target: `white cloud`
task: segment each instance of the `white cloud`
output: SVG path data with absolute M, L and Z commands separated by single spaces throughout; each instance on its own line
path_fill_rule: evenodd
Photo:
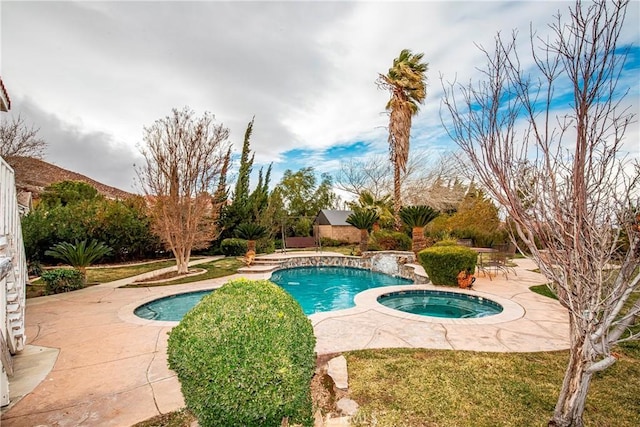
M 43 135 L 69 135 L 48 141 L 59 165 L 70 168 L 80 164 L 87 151 L 78 149 L 78 141 L 85 141 L 85 147 L 112 154 L 102 158 L 100 166 L 106 183 L 132 179 L 133 171 L 124 169 L 124 160 L 137 156 L 136 144 L 142 140 L 143 127 L 169 114 L 171 109 L 188 105 L 199 113 L 209 110 L 232 131 L 231 140 L 239 152 L 247 123 L 256 115 L 251 148 L 256 151 L 256 164 L 277 163 L 278 171 L 287 167 L 287 152 L 294 149 L 323 150 L 339 144 L 367 141 L 371 152 L 387 152 L 384 107 L 389 95 L 375 87 L 376 74 L 386 71 L 403 47 L 424 53 L 430 65 L 428 98 L 414 122 L 414 145 L 420 149 L 435 146 L 440 150 L 449 149 L 439 117 L 441 90 L 439 75 L 465 82 L 479 77 L 476 69 L 485 62 L 475 43 L 491 48 L 497 30 L 507 37 L 513 27 L 519 27 L 521 44 L 528 43 L 529 22 L 534 22 L 542 36 L 557 9 L 565 11 L 573 2 L 502 1 L 434 2 L 165 2 L 80 2 L 2 2 L 1 24 L 2 32 L 2 77 L 14 101 L 14 112 L 41 112 L 26 118 L 42 129 Z M 638 41 L 638 2 L 632 2 L 623 39 Z M 320 155 L 308 159 L 330 170 L 339 160 Z

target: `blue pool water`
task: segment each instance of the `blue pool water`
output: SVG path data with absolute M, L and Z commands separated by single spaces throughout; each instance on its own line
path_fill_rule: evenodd
M 270 280 L 283 288 L 293 296 L 301 305 L 305 314 L 310 315 L 316 313 L 344 309 L 353 307 L 355 295 L 365 290 L 377 287 L 395 285 L 412 284 L 410 280 L 361 269 L 338 267 L 302 267 L 275 271 Z M 154 300 L 137 308 L 134 312 L 138 317 L 151 320 L 178 321 L 206 295 L 213 291 L 200 291 L 179 294 Z
M 502 312 L 503 308 L 500 304 L 485 298 L 469 295 L 451 292 L 427 290 L 407 290 L 380 295 L 377 300 L 381 304 L 387 307 L 409 313 L 427 316 L 443 318 L 479 318 L 494 315 Z
M 282 287 L 294 297 L 301 305 L 305 314 L 309 315 L 320 312 L 332 311 L 354 307 L 354 298 L 356 294 L 368 289 L 385 286 L 411 284 L 410 280 L 392 276 L 368 270 L 340 267 L 302 267 L 275 271 L 270 280 Z
M 206 290 L 204 291 L 190 292 L 173 295 L 157 299 L 140 306 L 134 310 L 134 314 L 142 318 L 151 320 L 178 321 L 206 295 L 212 292 L 212 290 Z

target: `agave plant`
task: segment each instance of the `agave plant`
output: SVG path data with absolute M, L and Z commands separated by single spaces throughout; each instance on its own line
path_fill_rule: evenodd
M 247 240 L 247 254 L 252 250 L 255 254 L 256 244 L 256 240 L 260 239 L 267 236 L 267 228 L 261 225 L 254 223 L 244 223 L 237 226 L 235 230 L 236 237 Z
M 425 205 L 403 207 L 400 211 L 400 217 L 403 223 L 408 227 L 412 229 L 412 251 L 416 253 L 425 248 L 426 246 L 426 242 L 424 236 L 424 227 L 439 215 L 437 211 Z
M 378 219 L 378 215 L 376 211 L 367 209 L 357 209 L 347 217 L 346 222 L 351 225 L 359 229 L 361 233 L 360 236 L 360 246 L 359 244 L 360 253 L 366 251 L 368 247 L 369 232 Z
M 93 240 L 87 243 L 87 239 L 73 244 L 68 242 L 58 243 L 45 252 L 45 255 L 58 259 L 70 265 L 78 270 L 86 281 L 86 270 L 89 266 L 105 256 L 111 253 L 112 249 L 108 246 L 101 242 Z

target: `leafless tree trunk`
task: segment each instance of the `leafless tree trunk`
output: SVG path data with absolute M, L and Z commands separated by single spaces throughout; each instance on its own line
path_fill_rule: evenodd
M 515 225 L 515 231 L 530 252 L 544 274 L 550 279 L 562 305 L 568 309 L 570 328 L 570 358 L 550 426 L 582 426 L 582 416 L 592 374 L 615 364 L 614 344 L 639 339 L 638 324 L 640 300 L 631 296 L 640 288 L 640 239 L 637 224 L 640 171 L 637 160 L 625 160 L 623 138 L 627 127 L 635 119 L 624 103 L 627 90 L 617 87 L 627 51 L 617 46 L 629 1 L 597 0 L 587 6 L 577 1 L 566 22 L 559 14 L 550 26 L 554 37 L 544 40 L 531 33 L 531 51 L 534 61 L 534 71 L 524 69 L 516 48 L 516 33 L 508 41 L 497 35 L 494 53 L 482 49 L 488 61 L 484 81 L 474 85 L 446 84 L 444 103 L 453 119 L 447 126 L 450 134 L 466 154 L 477 179 L 504 209 Z
M 147 163 L 136 169 L 141 184 L 151 206 L 154 231 L 161 237 L 167 248 L 175 255 L 179 275 L 187 273 L 189 260 L 192 250 L 206 247 L 216 236 L 215 220 L 219 210 L 213 204 L 212 194 L 216 187 L 228 148 L 227 140 L 230 132 L 222 125 L 216 125 L 212 114 L 206 113 L 201 117 L 196 117 L 193 111 L 186 107 L 180 111 L 174 108 L 172 115 L 156 121 L 151 127 L 143 129 L 145 146 L 140 149 Z
M 10 121 L 3 115 L 0 124 L 0 156 L 6 159 L 13 157 L 32 157 L 42 159 L 47 144 L 42 138 L 38 137 L 38 129 L 34 127 L 28 127 L 20 115 L 13 117 Z

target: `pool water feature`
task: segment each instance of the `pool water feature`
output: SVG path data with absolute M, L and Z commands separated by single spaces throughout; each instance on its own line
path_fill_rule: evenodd
M 503 309 L 502 305 L 486 298 L 453 292 L 428 290 L 407 290 L 382 294 L 376 299 L 379 303 L 389 308 L 413 314 L 433 317 L 455 319 L 480 318 L 502 313 Z
M 293 296 L 300 304 L 306 316 L 316 313 L 350 308 L 355 306 L 354 299 L 355 295 L 365 290 L 378 287 L 398 285 L 413 284 L 411 280 L 362 269 L 343 267 L 299 267 L 275 271 L 269 280 L 279 285 Z M 149 320 L 178 321 L 206 295 L 214 291 L 207 290 L 178 294 L 154 300 L 140 306 L 133 311 L 136 316 Z

